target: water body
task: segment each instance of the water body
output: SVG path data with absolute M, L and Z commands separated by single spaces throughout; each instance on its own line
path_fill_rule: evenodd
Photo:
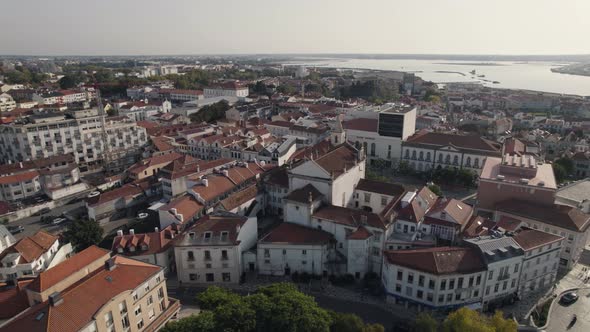
M 425 60 L 387 59 L 326 59 L 318 60 L 307 58 L 298 60 L 297 63 L 313 66 L 385 70 L 412 72 L 423 79 L 437 83 L 462 82 L 480 82 L 487 86 L 499 88 L 520 89 L 586 96 L 590 96 L 590 77 L 553 73 L 550 69 L 566 65 L 565 63 L 545 62 L 475 61 Z M 470 73 L 475 69 L 475 75 Z M 493 81 L 500 82 L 494 85 Z

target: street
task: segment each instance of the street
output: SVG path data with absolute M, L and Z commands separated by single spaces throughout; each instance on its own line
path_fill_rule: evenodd
M 550 316 L 549 324 L 547 327 L 546 331 L 553 332 L 570 331 L 575 332 L 590 331 L 590 289 L 581 289 L 577 292 L 580 298 L 576 302 L 569 305 L 563 305 L 559 303 L 554 303 Z M 574 314 L 577 315 L 577 321 L 572 327 L 568 329 Z
M 38 231 L 42 229 L 50 233 L 56 234 L 62 232 L 66 228 L 68 221 L 62 223 L 58 225 L 56 225 L 41 223 L 41 216 L 33 216 L 15 221 L 8 224 L 10 226 L 24 226 L 24 231 L 13 236 L 18 240 L 19 240 L 26 236 L 30 236 L 34 234 Z M 85 201 L 80 201 L 72 204 L 66 205 L 52 209 L 51 211 L 44 215 L 57 217 L 66 212 L 72 210 L 85 206 Z

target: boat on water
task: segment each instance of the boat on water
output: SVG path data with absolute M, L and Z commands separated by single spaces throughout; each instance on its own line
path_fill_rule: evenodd
M 497 81 L 494 81 L 491 83 L 495 84 L 499 84 L 501 82 Z
M 479 78 L 483 78 L 486 76 L 484 75 L 478 75 Z

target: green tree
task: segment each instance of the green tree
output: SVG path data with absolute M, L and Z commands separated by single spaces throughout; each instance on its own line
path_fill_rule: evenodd
M 442 325 L 442 332 L 462 332 L 466 331 L 475 332 L 494 332 L 498 331 L 505 332 L 517 332 L 517 325 L 515 322 L 508 319 L 504 319 L 501 312 L 498 312 L 491 318 L 481 314 L 473 310 L 464 307 L 448 315 Z
M 563 182 L 566 178 L 568 174 L 564 166 L 558 163 L 555 163 L 552 165 L 554 174 L 557 182 L 559 183 Z
M 228 290 L 220 287 L 215 286 L 207 287 L 207 290 L 201 293 L 197 297 L 198 301 L 201 309 L 206 310 L 213 310 L 221 305 L 229 303 L 239 298 L 239 295 Z
M 360 317 L 356 315 L 348 313 L 342 313 L 331 311 L 330 314 L 332 318 L 333 323 L 330 327 L 330 332 L 362 332 L 365 327 L 364 323 Z
M 70 242 L 76 251 L 80 251 L 90 246 L 99 244 L 102 239 L 104 231 L 97 221 L 91 220 L 74 220 L 67 228 L 63 235 L 66 242 Z
M 438 196 L 443 196 L 443 193 L 440 187 L 440 186 L 437 185 L 433 183 L 429 185 L 428 186 L 429 190 L 430 190 L 435 194 Z
M 414 323 L 414 327 L 413 331 L 416 332 L 436 332 L 438 328 L 438 323 L 430 314 L 426 313 L 421 313 L 417 315 L 417 316 Z
M 225 112 L 231 108 L 226 100 L 222 100 L 222 101 L 209 105 L 203 107 L 196 113 L 190 115 L 191 122 L 196 123 L 217 121 L 218 120 L 225 118 Z
M 574 171 L 574 164 L 573 160 L 565 156 L 563 157 L 558 159 L 553 163 L 556 164 L 557 164 L 563 167 L 563 168 L 568 175 L 573 173 Z
M 59 80 L 59 84 L 61 89 L 70 89 L 76 86 L 77 83 L 74 77 L 69 75 L 66 75 Z
M 212 332 L 216 331 L 216 321 L 213 312 L 208 311 L 204 311 L 197 315 L 192 315 L 188 317 L 178 320 L 169 322 L 159 331 L 166 332 Z

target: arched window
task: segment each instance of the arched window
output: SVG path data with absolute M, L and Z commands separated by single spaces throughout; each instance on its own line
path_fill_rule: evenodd
M 455 155 L 453 159 L 453 163 L 454 165 L 458 165 L 458 156 Z
M 414 159 L 415 161 L 416 157 L 416 150 L 413 150 L 412 153 L 412 159 Z
M 448 164 L 450 164 L 450 155 L 446 155 L 445 159 L 445 163 Z
M 367 142 L 363 142 L 363 144 L 362 142 L 365 153 L 368 151 L 368 147 L 367 149 L 368 145 Z
M 406 149 L 405 152 L 405 158 L 408 159 L 410 158 L 410 151 Z
M 355 143 L 355 147 L 358 149 L 360 149 L 361 146 L 359 141 L 356 141 Z
M 419 160 L 423 160 L 424 155 L 423 151 L 420 151 L 419 154 Z
M 471 167 L 471 157 L 467 157 L 466 159 L 466 163 L 465 166 L 470 167 Z
M 371 143 L 371 152 L 370 152 L 373 157 L 375 156 L 376 145 L 375 143 Z
M 430 161 L 431 159 L 431 154 L 432 153 L 428 152 L 426 154 L 426 161 Z
M 476 158 L 474 160 L 474 168 L 479 168 L 479 160 L 480 159 Z
M 440 154 L 438 156 L 438 163 L 443 163 L 443 156 L 444 155 Z

